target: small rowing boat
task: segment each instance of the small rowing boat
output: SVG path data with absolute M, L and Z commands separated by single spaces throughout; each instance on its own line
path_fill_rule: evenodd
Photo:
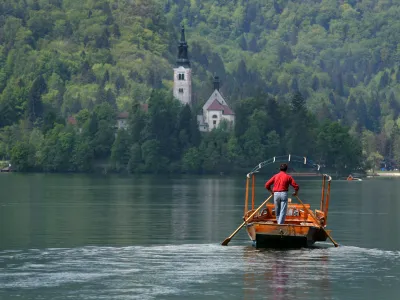
M 261 248 L 294 248 L 309 247 L 315 244 L 315 242 L 326 241 L 328 237 L 337 248 L 338 245 L 332 238 L 329 231 L 325 229 L 327 224 L 330 196 L 330 190 L 332 178 L 326 174 L 320 174 L 322 177 L 322 187 L 320 207 L 314 211 L 311 210 L 310 204 L 306 204 L 297 196 L 294 198 L 300 203 L 293 203 L 292 199 L 288 199 L 288 207 L 286 219 L 284 224 L 277 224 L 275 212 L 275 207 L 273 203 L 266 203 L 273 198 L 273 194 L 256 209 L 255 206 L 255 184 L 256 174 L 270 161 L 266 161 L 261 163 L 246 176 L 246 190 L 244 212 L 244 222 L 232 235 L 223 241 L 222 245 L 227 245 L 232 237 L 243 227 L 245 226 L 249 237 L 252 242 L 254 247 Z M 251 208 L 249 201 L 249 188 L 251 180 Z M 304 164 L 307 164 L 307 159 L 304 157 Z M 291 159 L 290 154 L 288 161 Z
M 355 177 L 351 174 L 345 179 L 348 181 L 362 181 L 362 179 L 360 178 Z

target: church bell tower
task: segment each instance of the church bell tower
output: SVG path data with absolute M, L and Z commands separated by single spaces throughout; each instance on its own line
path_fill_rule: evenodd
M 188 56 L 188 47 L 187 43 L 185 39 L 185 32 L 184 27 L 182 24 L 181 33 L 181 38 L 178 47 L 178 56 L 175 69 L 174 67 L 174 80 L 173 93 L 174 97 L 181 101 L 182 104 L 192 104 L 192 92 L 191 71 L 190 62 Z

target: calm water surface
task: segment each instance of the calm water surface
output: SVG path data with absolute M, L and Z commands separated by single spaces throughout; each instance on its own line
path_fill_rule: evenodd
M 400 179 L 367 179 L 361 182 L 333 181 L 328 227 L 332 230 L 332 237 L 343 246 L 334 249 L 328 241 L 313 249 L 289 250 L 283 251 L 271 250 L 263 251 L 252 248 L 244 229 L 238 233 L 226 248 L 219 244 L 242 223 L 245 177 L 153 177 L 149 176 L 125 178 L 116 176 L 100 177 L 76 175 L 48 175 L 0 174 L 0 300 L 17 299 L 398 299 L 400 291 L 400 220 Z M 320 198 L 320 181 L 297 178 L 301 188 L 300 198 L 317 208 Z M 256 203 L 260 203 L 267 197 L 262 185 L 266 178 L 259 177 Z

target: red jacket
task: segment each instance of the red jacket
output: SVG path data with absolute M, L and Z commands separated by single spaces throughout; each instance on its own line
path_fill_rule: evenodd
M 273 192 L 277 192 L 288 191 L 289 185 L 289 184 L 292 185 L 296 192 L 299 190 L 299 186 L 291 176 L 286 173 L 286 172 L 281 171 L 275 175 L 269 180 L 266 182 L 265 187 L 266 189 L 270 189 L 271 185 L 273 185 Z

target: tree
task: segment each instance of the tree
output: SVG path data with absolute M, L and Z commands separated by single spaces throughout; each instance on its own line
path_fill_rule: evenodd
M 286 141 L 286 146 L 288 153 L 297 153 L 304 156 L 308 155 L 308 152 L 313 139 L 312 134 L 312 122 L 310 117 L 306 109 L 305 100 L 302 95 L 298 91 L 293 97 L 291 102 L 290 123 L 288 130 L 287 130 L 285 139 Z
M 106 102 L 109 103 L 115 110 L 117 107 L 116 98 L 114 94 L 111 89 L 108 89 L 106 93 Z
M 313 76 L 312 87 L 313 90 L 316 91 L 318 90 L 320 85 L 319 80 L 317 76 Z
M 396 99 L 396 98 L 393 91 L 391 91 L 389 95 L 389 108 L 392 110 L 394 119 L 397 119 L 400 113 L 400 106 Z
M 125 77 L 123 75 L 119 75 L 116 77 L 115 84 L 115 85 L 118 91 L 124 88 L 126 83 L 125 81 Z
M 357 114 L 358 109 L 358 105 L 356 100 L 354 96 L 352 95 L 350 95 L 346 104 L 346 125 L 351 126 L 357 119 L 357 118 L 358 112 Z
M 71 164 L 71 169 L 78 172 L 91 172 L 93 168 L 94 154 L 93 148 L 91 147 L 90 140 L 84 135 L 78 135 L 76 140 L 74 146 L 72 153 L 72 156 L 70 160 Z
M 247 49 L 247 42 L 244 36 L 242 35 L 239 39 L 239 46 L 240 46 L 242 50 L 246 51 Z
M 96 81 L 96 77 L 94 73 L 87 60 L 84 60 L 81 67 L 82 71 L 81 75 L 81 79 L 82 83 L 92 83 Z
M 147 123 L 147 116 L 144 112 L 140 103 L 136 101 L 133 101 L 132 104 L 129 115 L 129 126 L 128 126 L 130 133 L 132 144 L 138 143 L 140 144 L 143 140 L 144 135 L 150 135 L 143 132 Z
M 200 173 L 201 171 L 201 167 L 202 163 L 201 154 L 198 148 L 192 147 L 187 150 L 184 154 L 182 160 L 183 164 L 182 168 L 184 172 L 191 173 Z
M 116 138 L 112 147 L 111 154 L 111 158 L 113 162 L 115 165 L 116 170 L 124 170 L 127 168 L 130 158 L 130 141 L 128 132 L 125 130 L 118 130 Z
M 244 142 L 243 146 L 243 150 L 246 157 L 249 162 L 249 164 L 254 165 L 260 162 L 261 161 L 263 161 L 266 150 L 264 145 L 262 142 L 262 133 L 258 127 L 254 126 L 250 126 L 246 132 L 243 137 Z
M 50 144 L 51 130 L 85 108 L 90 113 L 75 124 L 69 124 L 56 137 L 66 139 L 68 130 L 74 130 L 73 152 L 77 160 L 71 163 L 74 170 L 90 170 L 94 159 L 109 160 L 115 135 L 115 118 L 100 116 L 96 106 L 106 104 L 115 109 L 129 110 L 129 149 L 134 148 L 136 160 L 129 160 L 136 171 L 144 171 L 145 153 L 141 153 L 144 142 L 155 140 L 159 145 L 159 156 L 166 169 L 178 171 L 188 150 L 196 148 L 202 156 L 202 171 L 228 170 L 234 164 L 247 165 L 250 153 L 256 152 L 251 146 L 260 144 L 264 156 L 275 151 L 291 151 L 314 154 L 321 123 L 327 119 L 351 126 L 351 135 L 360 136 L 367 128 L 380 143 L 373 152 L 394 156 L 393 148 L 396 138 L 386 136 L 399 115 L 396 94 L 400 89 L 400 49 L 396 17 L 399 8 L 396 1 L 328 1 L 249 0 L 245 1 L 168 1 L 162 6 L 159 1 L 102 1 L 22 0 L 3 0 L 0 5 L 0 127 L 9 126 L 14 129 L 12 147 L 2 141 L 1 147 L 8 157 L 13 146 L 40 128 L 44 135 L 43 142 L 35 144 L 34 169 L 41 169 L 43 147 Z M 225 84 L 220 91 L 236 109 L 234 137 L 222 125 L 216 132 L 199 134 L 194 104 L 191 114 L 181 111 L 180 103 L 172 99 L 170 90 L 172 84 L 171 69 L 177 50 L 179 24 L 183 21 L 189 26 L 187 36 L 192 67 L 193 98 L 202 103 L 211 89 L 210 75 L 216 73 Z M 51 163 L 59 169 L 65 167 L 58 163 L 62 147 L 54 141 L 54 149 L 47 149 Z M 306 109 L 290 110 L 290 101 L 300 88 Z M 88 163 L 83 167 L 84 151 L 88 151 Z M 130 112 L 132 104 L 139 106 L 137 112 Z
M 319 155 L 318 155 L 328 168 L 332 168 L 339 171 L 341 173 L 349 173 L 361 166 L 362 152 L 360 143 L 348 134 L 348 129 L 335 122 L 332 123 L 324 123 L 319 132 L 317 138 L 317 147 Z
M 37 119 L 42 117 L 43 113 L 44 110 L 43 105 L 41 98 L 42 94 L 46 92 L 47 88 L 45 80 L 44 80 L 43 76 L 40 75 L 33 81 L 32 86 L 29 92 L 28 105 L 28 118 L 32 125 L 33 124 L 34 124 Z
M 44 144 L 42 148 L 42 161 L 40 162 L 44 170 L 50 172 L 64 172 L 70 170 L 70 154 L 72 153 L 74 146 L 74 141 L 75 137 L 73 131 L 68 129 L 64 130 L 64 126 L 58 123 L 53 129 L 49 131 L 45 137 Z
M 389 76 L 387 72 L 384 72 L 382 76 L 381 77 L 379 84 L 379 89 L 382 89 L 386 87 L 389 83 Z
M 266 110 L 268 115 L 271 120 L 270 123 L 273 124 L 273 128 L 271 127 L 270 126 L 269 130 L 274 130 L 278 133 L 277 134 L 281 136 L 283 133 L 285 125 L 284 124 L 284 117 L 282 111 L 282 107 L 284 106 L 279 106 L 276 100 L 276 99 L 269 97 L 266 96 L 267 100 L 266 101 Z
M 176 127 L 177 117 L 180 105 L 178 101 L 173 98 L 172 95 L 159 91 L 153 90 L 149 100 L 147 131 L 149 135 L 149 139 L 157 140 L 159 144 L 160 154 L 167 159 L 176 159 L 179 155 L 178 143 Z
M 391 144 L 392 148 L 393 158 L 397 164 L 398 165 L 400 165 L 400 131 L 399 127 L 396 122 L 395 124 L 392 131 L 391 140 Z
M 295 78 L 293 78 L 291 84 L 291 91 L 295 93 L 299 93 L 299 91 L 298 80 Z
M 112 28 L 112 32 L 113 34 L 116 38 L 120 38 L 121 36 L 120 30 L 118 24 L 115 23 Z
M 365 102 L 363 99 L 359 99 L 358 103 L 357 112 L 357 120 L 359 124 L 363 127 L 370 127 L 368 123 L 369 122 L 368 115 L 368 110 Z
M 367 163 L 370 168 L 372 168 L 372 172 L 374 173 L 376 168 L 379 168 L 380 164 L 384 158 L 379 152 L 373 152 L 372 154 L 371 152 L 367 158 Z
M 144 168 L 145 172 L 152 173 L 158 173 L 161 171 L 166 169 L 166 161 L 165 157 L 162 157 L 161 154 L 160 142 L 154 139 L 152 139 L 144 142 L 141 148 L 142 156 L 144 163 Z
M 103 77 L 100 83 L 100 85 L 104 88 L 105 85 L 108 81 L 109 83 L 110 77 L 109 72 L 107 69 L 106 72 L 105 72 Z
M 108 102 L 108 96 L 105 90 L 104 91 L 104 87 L 100 85 L 98 88 L 96 95 L 96 104 L 102 104 L 100 103 Z
M 128 169 L 130 173 L 140 173 L 144 171 L 145 169 L 142 158 L 142 151 L 141 147 L 139 143 L 134 143 L 131 148 L 130 151 L 130 156 L 128 164 Z
M 192 117 L 192 113 L 190 108 L 188 104 L 186 104 L 186 105 L 182 107 L 179 113 L 178 117 L 177 126 L 177 130 L 179 137 L 179 149 L 183 150 L 184 151 L 190 147 L 191 145 L 191 137 L 192 133 L 191 129 Z
M 112 106 L 107 103 L 102 103 L 104 104 L 97 105 L 94 110 L 93 116 L 96 121 L 97 118 L 97 128 L 93 128 L 95 132 L 92 140 L 92 144 L 94 151 L 95 158 L 104 158 L 109 157 L 111 152 L 111 148 L 115 138 L 115 112 Z
M 367 129 L 369 129 L 375 132 L 379 132 L 380 128 L 380 123 L 381 109 L 379 101 L 377 97 L 375 97 L 377 96 L 373 97 L 372 102 L 369 107 L 368 112 L 368 114 L 370 118 L 370 124 L 369 122 L 370 127 Z
M 33 147 L 26 140 L 24 141 L 18 141 L 15 145 L 11 150 L 11 163 L 13 167 L 14 168 L 18 171 L 32 171 L 35 165 L 34 160 L 34 154 L 35 152 Z

